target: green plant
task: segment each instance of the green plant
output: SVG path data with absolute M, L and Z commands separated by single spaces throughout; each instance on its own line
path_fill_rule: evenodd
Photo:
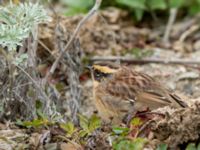
M 166 12 L 167 14 L 169 8 L 178 8 L 182 9 L 187 12 L 185 13 L 194 14 L 195 14 L 200 11 L 200 0 L 193 0 L 189 1 L 179 0 L 118 0 L 106 1 L 106 0 L 102 2 L 102 6 L 104 7 L 109 6 L 115 6 L 126 9 L 127 11 L 127 7 L 130 12 L 131 12 L 137 21 L 139 21 L 143 18 L 144 14 L 145 13 L 149 13 L 152 15 L 156 15 L 156 11 L 161 10 Z M 66 14 L 69 15 L 73 15 L 81 12 L 81 13 L 85 12 L 92 6 L 93 2 L 92 0 L 62 0 L 62 2 L 68 5 L 67 11 Z M 185 9 L 182 8 L 187 8 Z
M 60 124 L 60 127 L 66 131 L 67 133 L 67 137 L 72 137 L 73 135 L 77 130 L 77 128 L 75 128 L 74 124 L 72 122 L 68 122 L 66 123 Z
M 131 120 L 130 124 L 135 127 L 142 125 L 143 123 L 141 119 L 137 117 L 135 117 Z
M 137 138 L 133 140 L 125 139 L 123 139 L 119 141 L 114 142 L 113 145 L 113 149 L 116 150 L 142 150 L 147 142 L 148 142 L 148 140 L 143 138 Z
M 189 145 L 188 143 L 186 150 L 197 150 L 195 144 L 194 143 L 190 143 Z
M 31 121 L 25 121 L 17 120 L 16 124 L 20 126 L 22 126 L 26 128 L 38 128 L 43 126 L 47 126 L 51 124 L 51 122 L 50 122 L 46 119 L 35 119 Z
M 114 135 L 118 135 L 122 137 L 125 137 L 127 134 L 128 136 L 128 134 L 130 130 L 129 128 L 125 127 L 114 127 L 116 126 L 112 127 L 112 130 Z
M 0 45 L 3 47 L 7 47 L 9 51 L 14 50 L 16 50 L 17 46 L 22 46 L 22 40 L 28 37 L 35 25 L 49 20 L 50 19 L 47 15 L 47 14 L 43 8 L 43 7 L 38 4 L 26 3 L 22 4 L 21 2 L 19 5 L 15 5 L 11 3 L 10 5 L 0 7 L 0 23 L 1 21 L 0 28 Z
M 65 136 L 70 137 L 73 139 L 74 138 L 78 140 L 80 140 L 80 138 L 89 136 L 97 129 L 101 127 L 101 122 L 100 118 L 95 115 L 93 115 L 89 118 L 85 117 L 87 116 L 79 115 L 80 126 L 79 128 L 74 126 L 75 125 L 71 122 L 69 122 L 62 124 L 60 124 L 60 127 L 64 130 L 66 131 L 67 135 Z
M 162 0 L 131 0 L 133 1 L 127 0 L 116 0 L 116 2 L 127 7 L 133 12 L 136 19 L 136 20 L 140 21 L 142 19 L 145 12 L 149 12 L 150 14 L 155 15 L 155 11 L 158 10 L 167 10 L 168 8 L 175 7 L 179 8 L 178 7 L 182 6 L 183 1 L 181 0 L 168 0 L 170 1 Z
M 26 64 L 25 64 L 28 57 L 29 56 L 25 53 L 23 54 L 19 55 L 21 56 L 16 57 L 14 63 L 17 65 L 19 65 L 23 63 L 26 67 Z
M 159 146 L 155 149 L 158 150 L 167 150 L 167 144 L 162 144 L 158 145 Z
M 37 30 L 37 25 L 43 22 L 49 21 L 50 18 L 48 16 L 45 10 L 37 2 L 36 4 L 30 3 L 24 3 L 14 4 L 10 2 L 9 4 L 4 6 L 0 6 L 0 48 L 1 54 L 3 54 L 8 65 L 9 73 L 9 93 L 8 97 L 9 99 L 8 101 L 4 101 L 5 105 L 4 104 L 5 109 L 10 109 L 9 104 L 13 98 L 14 96 L 13 88 L 17 84 L 16 79 L 18 82 L 19 77 L 22 73 L 23 72 L 24 73 L 31 79 L 32 79 L 30 74 L 30 77 L 25 70 L 27 67 L 28 53 L 27 55 L 26 51 L 23 53 L 18 53 L 17 48 L 23 46 L 23 43 L 30 43 L 25 41 L 25 39 L 26 39 L 30 36 L 30 39 L 37 40 L 36 34 L 32 32 Z M 18 73 L 16 67 L 22 71 L 22 72 Z M 37 42 L 32 42 L 34 43 L 29 47 L 35 47 L 33 46 Z M 29 109 L 32 107 L 27 105 L 26 108 Z M 33 115 L 29 110 L 26 111 Z M 33 85 L 37 86 L 37 83 Z M 33 36 L 31 36 L 31 32 Z M 30 48 L 27 50 L 31 50 Z M 35 83 L 33 79 L 33 83 Z M 16 3 L 18 3 L 17 0 Z M 16 103 L 18 103 L 17 100 Z M 12 113 L 15 114 L 15 112 Z M 27 92 L 28 94 L 28 89 Z
M 189 143 L 186 148 L 186 150 L 200 150 L 200 144 L 197 145 L 197 146 L 193 143 Z
M 54 121 L 50 121 L 46 115 L 42 113 L 42 104 L 38 99 L 36 102 L 36 112 L 37 118 L 31 121 L 25 121 L 17 120 L 16 124 L 27 128 L 39 128 L 39 127 L 51 125 L 55 123 Z
M 70 7 L 68 7 L 66 12 L 65 14 L 69 16 L 79 13 L 83 13 L 87 12 L 88 9 L 92 6 L 93 2 L 93 0 L 62 0 L 61 2 L 68 5 Z
M 80 123 L 80 127 L 83 129 L 79 132 L 81 137 L 83 137 L 87 135 L 91 135 L 93 132 L 94 131 L 101 126 L 101 122 L 100 118 L 95 115 L 92 115 L 89 119 L 86 117 L 82 115 L 79 115 Z

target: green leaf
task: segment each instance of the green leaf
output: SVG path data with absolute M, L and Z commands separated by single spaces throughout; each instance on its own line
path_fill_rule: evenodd
M 38 118 L 43 120 L 49 118 L 40 110 L 36 110 Z
M 64 91 L 64 83 L 60 82 L 56 83 L 55 85 L 56 91 L 57 89 L 60 93 L 63 89 Z
M 135 8 L 134 11 L 135 17 L 137 21 L 141 21 L 144 13 L 144 10 Z
M 145 145 L 148 141 L 146 139 L 142 138 L 136 138 L 133 143 L 134 143 L 134 146 L 135 150 L 140 150 L 141 149 L 142 150 Z
M 197 150 L 195 144 L 193 143 L 191 143 L 187 145 L 186 150 Z
M 69 7 L 65 13 L 66 16 L 73 16 L 77 14 L 84 13 L 88 12 L 87 11 L 87 9 L 81 8 L 83 9 L 72 7 L 70 7 L 70 9 Z
M 100 118 L 95 115 L 92 115 L 90 119 L 89 118 L 89 123 L 88 127 L 90 132 L 92 132 L 101 126 L 101 122 Z
M 184 0 L 169 0 L 169 4 L 170 8 L 178 8 L 182 6 L 183 6 L 184 2 Z
M 200 142 L 197 147 L 197 150 L 200 150 Z
M 47 119 L 48 117 L 43 113 L 42 108 L 42 102 L 40 100 L 36 100 L 36 105 L 35 103 L 36 107 L 36 113 L 38 118 L 44 120 L 42 119 Z
M 155 149 L 158 150 L 167 150 L 167 144 L 162 144 L 158 145 L 159 146 Z
M 131 121 L 131 125 L 136 126 L 138 126 L 142 124 L 143 123 L 140 118 L 136 117 L 137 118 L 133 118 Z
M 112 132 L 113 130 L 114 134 L 121 135 L 127 135 L 129 131 L 129 128 L 121 127 L 112 127 Z
M 81 128 L 86 131 L 89 132 L 89 121 L 87 117 L 82 115 L 79 115 L 80 125 Z
M 146 0 L 116 0 L 117 3 L 122 4 L 129 7 L 138 9 L 142 9 L 142 10 L 146 9 L 145 4 Z
M 25 127 L 28 128 L 34 127 L 37 128 L 41 126 L 44 126 L 49 124 L 49 121 L 45 119 L 46 120 L 36 119 L 32 121 L 27 121 L 21 122 L 23 121 L 18 121 L 17 124 Z
M 14 63 L 14 64 L 19 65 L 26 62 L 28 57 L 28 55 L 26 54 L 21 54 L 21 55 L 15 58 Z
M 93 3 L 93 0 L 62 0 L 61 2 L 68 5 L 69 7 L 70 9 L 70 7 L 82 9 L 88 8 L 93 5 L 94 1 Z
M 17 121 L 15 123 L 16 125 L 23 126 L 23 122 L 21 120 L 17 119 Z
M 42 102 L 40 100 L 36 100 L 36 101 L 35 105 L 36 109 L 42 109 Z
M 115 144 L 113 144 L 113 149 L 116 150 L 128 150 L 133 149 L 133 144 L 131 144 L 129 140 L 125 140 L 121 141 L 119 143 Z
M 79 137 L 84 137 L 89 133 L 87 131 L 83 130 L 82 129 L 79 133 Z
M 196 4 L 197 5 L 191 5 L 189 8 L 189 13 L 190 15 L 194 15 L 200 12 L 200 5 Z
M 17 23 L 12 21 L 14 21 L 13 18 L 9 17 L 9 13 L 7 12 L 5 12 L 1 11 L 0 15 L 0 19 L 3 23 L 8 24 L 12 24 L 13 25 L 15 23 Z
M 148 5 L 151 9 L 152 10 L 158 9 L 162 9 L 162 10 L 167 8 L 167 6 L 165 2 L 165 0 L 147 0 Z M 175 1 L 177 0 L 173 0 Z
M 68 122 L 64 124 L 60 124 L 60 127 L 66 131 L 69 136 L 73 136 L 72 135 L 76 130 L 76 129 L 73 123 L 72 122 Z
M 122 141 L 113 144 L 113 149 L 116 150 L 143 150 L 144 147 L 147 142 L 147 140 L 142 138 L 136 138 L 135 140 L 131 141 L 132 140 L 128 140 L 124 139 L 126 140 L 120 140 Z
M 0 6 L 0 33 L 0 45 L 3 47 L 7 47 L 9 51 L 15 51 L 17 46 L 21 46 L 22 44 L 23 39 L 27 38 L 30 34 L 33 28 L 38 24 L 50 20 L 42 6 L 41 6 L 36 3 L 37 4 L 27 3 L 20 3 L 19 5 L 15 5 L 11 3 L 8 4 L 10 5 L 4 6 Z

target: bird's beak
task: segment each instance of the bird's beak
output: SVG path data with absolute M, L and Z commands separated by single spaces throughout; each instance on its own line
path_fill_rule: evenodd
M 90 70 L 88 71 L 92 71 L 92 66 L 88 66 L 90 65 L 86 66 L 85 65 L 85 69 Z
M 94 79 L 93 70 L 91 65 L 87 65 L 89 66 L 85 66 L 86 69 L 90 71 L 92 80 L 94 81 Z

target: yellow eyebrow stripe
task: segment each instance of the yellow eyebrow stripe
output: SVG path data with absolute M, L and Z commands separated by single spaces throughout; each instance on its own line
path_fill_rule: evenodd
M 113 73 L 117 72 L 117 69 L 113 69 L 106 66 L 94 65 L 93 64 L 94 69 L 96 69 L 104 73 Z

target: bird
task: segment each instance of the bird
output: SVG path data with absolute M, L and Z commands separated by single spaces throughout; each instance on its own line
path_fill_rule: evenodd
M 137 112 L 147 110 L 152 110 L 166 106 L 171 106 L 175 108 L 183 108 L 188 107 L 186 103 L 178 96 L 171 90 L 166 87 L 160 82 L 148 75 L 144 73 L 136 71 L 132 68 L 125 66 L 121 66 L 114 63 L 108 62 L 98 62 L 88 66 L 89 71 L 90 70 L 93 83 L 93 89 L 94 103 L 99 114 L 102 119 L 106 122 L 112 121 L 112 123 L 119 123 L 125 121 L 123 120 L 129 121 Z

